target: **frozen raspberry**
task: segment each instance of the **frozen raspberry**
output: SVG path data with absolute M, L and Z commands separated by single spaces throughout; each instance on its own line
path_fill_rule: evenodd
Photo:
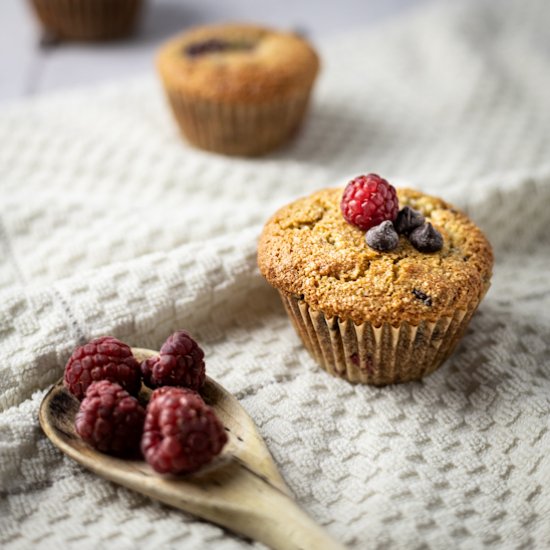
M 83 398 L 88 387 L 93 381 L 108 380 L 118 383 L 131 394 L 137 395 L 141 386 L 141 376 L 139 364 L 133 355 L 130 347 L 113 337 L 101 337 L 75 349 L 68 361 L 65 368 L 64 381 L 65 386 L 79 399 Z
M 161 386 L 153 391 L 150 396 L 149 400 L 149 404 L 157 398 L 168 393 L 181 392 L 185 393 L 186 392 L 196 393 L 195 391 L 188 388 L 169 386 Z
M 132 396 L 118 384 L 107 380 L 93 382 L 87 389 L 85 397 L 82 401 L 75 422 L 76 432 L 88 443 L 100 451 L 118 455 L 128 455 L 135 454 L 139 449 L 145 417 L 145 411 L 136 398 Z
M 156 391 L 148 405 L 141 445 L 142 454 L 154 470 L 160 473 L 190 473 L 196 471 L 220 453 L 227 440 L 227 435 L 221 422 L 212 410 L 197 393 L 186 388 L 170 388 L 155 396 Z
M 148 359 L 141 364 L 141 369 L 145 384 L 152 388 L 163 386 L 181 386 L 197 390 L 203 385 L 205 378 L 204 354 L 202 350 L 188 332 L 180 331 L 171 335 L 161 347 L 159 355 Z
M 347 222 L 365 231 L 387 220 L 392 221 L 396 218 L 398 211 L 398 200 L 395 189 L 385 180 L 375 174 L 370 174 L 366 176 L 360 176 L 349 182 L 344 191 L 341 203 L 341 211 Z

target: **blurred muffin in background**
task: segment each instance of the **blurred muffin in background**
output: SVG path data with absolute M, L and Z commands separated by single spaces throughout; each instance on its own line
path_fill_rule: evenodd
M 319 69 L 319 59 L 313 48 L 302 38 L 294 34 L 281 32 L 258 26 L 241 24 L 225 24 L 195 28 L 168 42 L 161 49 L 157 58 L 157 66 L 171 107 L 181 131 L 190 143 L 202 149 L 229 155 L 257 156 L 273 150 L 291 138 L 301 124 L 307 109 L 311 91 Z
M 30 0 L 41 23 L 46 31 L 56 37 L 72 40 L 107 40 L 123 37 L 133 32 L 143 1 L 141 0 Z

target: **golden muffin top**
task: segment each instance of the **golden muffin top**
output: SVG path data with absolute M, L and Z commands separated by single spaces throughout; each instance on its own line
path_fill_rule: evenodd
M 400 235 L 397 247 L 390 252 L 378 252 L 366 244 L 364 231 L 346 222 L 340 209 L 343 188 L 320 190 L 281 208 L 266 224 L 260 238 L 258 250 L 259 269 L 269 283 L 280 291 L 300 297 L 313 309 L 323 312 L 326 316 L 352 320 L 356 324 L 368 322 L 378 326 L 387 323 L 396 326 L 404 322 L 416 325 L 423 321 L 435 321 L 441 317 L 452 316 L 456 310 L 468 310 L 482 298 L 488 288 L 493 266 L 493 255 L 491 245 L 480 230 L 466 215 L 443 200 L 409 189 L 397 189 L 400 207 L 409 206 L 421 212 L 443 237 L 443 248 L 436 253 L 423 253 L 413 247 L 406 236 Z
M 157 57 L 157 66 L 167 88 L 175 88 L 191 97 L 226 102 L 263 102 L 303 94 L 311 88 L 319 69 L 319 59 L 312 47 L 296 34 L 280 32 L 257 26 L 241 24 L 223 24 L 197 27 L 169 41 L 161 48 Z

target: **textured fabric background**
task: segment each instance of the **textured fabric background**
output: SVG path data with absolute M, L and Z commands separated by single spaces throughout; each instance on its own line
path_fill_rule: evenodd
M 174 330 L 187 327 L 205 347 L 208 372 L 235 393 L 257 423 L 299 503 L 333 535 L 353 548 L 542 548 L 550 546 L 550 99 L 550 10 L 547 2 L 517 0 L 430 8 L 371 32 L 358 32 L 318 45 L 325 65 L 306 127 L 294 144 L 259 160 L 230 159 L 193 150 L 181 143 L 154 78 L 25 102 L 0 110 L 0 545 L 5 548 L 241 548 L 250 546 L 235 536 L 93 476 L 60 454 L 44 437 L 37 423 L 38 406 L 48 387 L 60 376 L 67 357 L 77 342 L 110 333 L 134 345 L 157 347 Z M 422 382 L 381 389 L 349 385 L 320 371 L 298 342 L 273 291 L 262 280 L 255 265 L 255 244 L 263 220 L 289 199 L 369 170 L 439 195 L 464 207 L 486 231 L 494 245 L 497 260 L 493 285 L 456 354 L 439 371 Z

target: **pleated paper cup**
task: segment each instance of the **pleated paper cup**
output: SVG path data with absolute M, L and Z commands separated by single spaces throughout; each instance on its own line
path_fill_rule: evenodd
M 191 144 L 202 149 L 227 155 L 242 156 L 259 156 L 277 148 L 290 139 L 300 127 L 308 107 L 310 91 L 290 98 L 258 103 L 227 103 L 189 97 L 184 93 L 173 89 L 166 92 L 173 113 L 182 133 Z
M 295 296 L 279 291 L 284 306 L 297 332 L 306 348 L 323 369 L 332 375 L 356 383 L 370 384 L 379 386 L 396 383 L 418 380 L 435 371 L 449 357 L 464 333 L 472 316 L 479 305 L 480 299 L 472 300 L 464 310 L 457 310 L 452 317 L 442 317 L 435 321 L 423 321 L 416 325 L 405 322 L 398 326 L 387 324 L 377 326 L 367 323 L 356 325 L 350 320 L 326 317 L 322 312 L 312 310 L 305 301 Z
M 74 40 L 105 40 L 119 38 L 130 34 L 133 30 L 142 5 L 142 0 L 30 0 L 36 13 L 43 26 L 47 31 L 60 38 Z

